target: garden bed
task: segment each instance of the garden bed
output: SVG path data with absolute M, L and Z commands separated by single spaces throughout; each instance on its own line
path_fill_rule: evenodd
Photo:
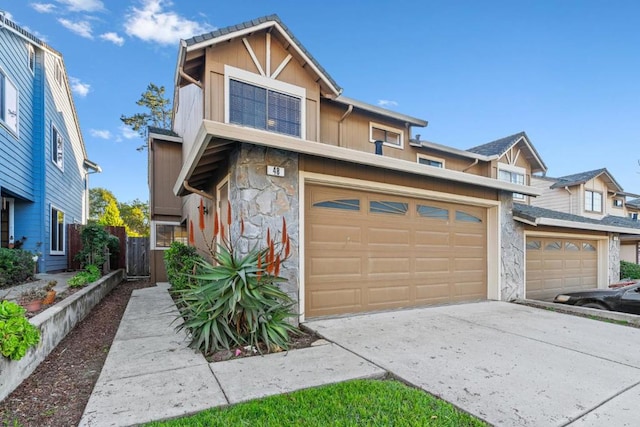
M 38 327 L 41 333 L 41 340 L 37 347 L 30 350 L 25 357 L 18 361 L 11 361 L 0 357 L 0 401 L 9 395 L 24 379 L 28 377 L 75 325 L 83 319 L 99 301 L 124 279 L 124 270 L 118 270 L 103 277 L 99 280 L 76 292 L 72 295 L 42 311 L 30 319 L 31 323 Z

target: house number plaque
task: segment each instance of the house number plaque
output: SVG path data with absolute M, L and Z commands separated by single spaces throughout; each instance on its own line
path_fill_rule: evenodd
M 277 166 L 267 166 L 267 175 L 271 176 L 284 177 L 285 175 L 285 169 L 281 167 Z

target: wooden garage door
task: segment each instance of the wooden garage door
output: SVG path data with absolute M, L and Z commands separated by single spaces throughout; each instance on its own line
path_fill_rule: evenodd
M 486 225 L 486 209 L 482 208 L 381 194 L 309 185 L 306 189 L 305 234 L 305 317 L 312 317 L 461 301 L 487 299 Z
M 597 242 L 592 240 L 528 237 L 526 247 L 526 297 L 530 299 L 552 300 L 558 293 L 597 288 Z

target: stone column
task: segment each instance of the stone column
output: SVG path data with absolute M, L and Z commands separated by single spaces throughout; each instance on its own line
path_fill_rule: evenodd
M 501 257 L 500 262 L 500 266 L 501 286 L 500 293 L 502 301 L 509 301 L 518 298 L 524 298 L 525 284 L 525 249 L 524 226 L 513 219 L 513 198 L 511 193 L 504 192 L 500 192 L 499 199 L 501 204 L 500 209 L 500 239 L 501 243 L 500 252 Z
M 611 283 L 619 282 L 620 278 L 620 245 L 619 234 L 615 233 L 611 233 L 609 237 L 609 257 L 608 261 L 609 267 L 608 277 L 609 283 L 606 284 L 606 288 Z
M 232 208 L 233 223 L 231 233 L 237 242 L 237 249 L 244 254 L 255 247 L 266 248 L 266 237 L 268 228 L 274 240 L 281 238 L 282 218 L 286 219 L 288 233 L 291 240 L 291 256 L 282 266 L 280 275 L 288 280 L 279 285 L 297 304 L 299 296 L 299 206 L 298 155 L 294 153 L 242 143 L 230 158 L 229 198 Z M 277 166 L 284 170 L 284 177 L 267 176 L 267 166 Z M 239 214 L 241 214 L 245 224 L 245 231 L 243 236 L 238 237 L 240 230 Z

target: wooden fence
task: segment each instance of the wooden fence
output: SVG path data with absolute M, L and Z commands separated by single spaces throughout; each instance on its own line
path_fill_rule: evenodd
M 150 276 L 150 262 L 149 258 L 150 254 L 150 241 L 149 237 L 128 237 L 127 242 L 127 275 L 130 277 Z
M 75 260 L 76 255 L 82 248 L 81 230 L 83 226 L 79 224 L 69 224 L 67 227 L 68 263 L 68 270 L 77 270 L 81 269 L 80 262 Z M 110 262 L 110 266 L 112 270 L 120 268 L 125 268 L 127 264 L 127 239 L 125 227 L 105 226 L 107 231 L 118 238 L 120 242 L 120 248 L 119 253 L 111 256 Z

